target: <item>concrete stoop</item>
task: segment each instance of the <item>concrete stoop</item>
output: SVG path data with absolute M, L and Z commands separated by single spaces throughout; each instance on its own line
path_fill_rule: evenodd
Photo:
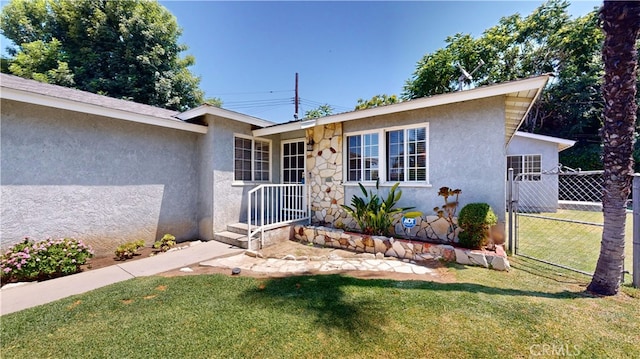
M 214 233 L 214 240 L 224 243 L 233 245 L 244 249 L 248 249 L 248 241 L 247 237 L 248 225 L 247 223 L 236 223 L 228 225 L 225 231 L 218 232 Z M 282 241 L 291 239 L 292 235 L 292 227 L 295 223 L 293 224 L 285 224 L 280 227 L 274 228 L 264 231 L 263 237 L 258 233 L 254 239 L 252 246 L 255 246 L 256 243 L 262 243 L 266 246 Z

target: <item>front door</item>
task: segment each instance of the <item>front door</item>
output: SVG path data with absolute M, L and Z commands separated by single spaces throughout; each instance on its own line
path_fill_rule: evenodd
M 282 143 L 282 184 L 299 183 L 303 183 L 305 168 L 305 160 L 306 156 L 305 149 L 305 143 L 303 139 L 296 140 L 291 140 Z
M 304 183 L 305 177 L 305 169 L 306 149 L 304 139 L 296 139 L 282 142 L 282 184 L 299 184 Z M 304 199 L 304 191 L 302 187 L 298 186 L 292 188 L 288 187 L 284 187 L 282 192 L 283 212 L 283 217 L 292 218 L 300 216 L 300 211 L 303 207 Z

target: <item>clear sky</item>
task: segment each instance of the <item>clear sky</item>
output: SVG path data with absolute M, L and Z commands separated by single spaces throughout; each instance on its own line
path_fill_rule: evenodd
M 224 102 L 223 107 L 276 122 L 285 122 L 293 119 L 294 107 L 293 102 L 295 73 L 299 72 L 300 118 L 306 111 L 325 103 L 333 107 L 335 113 L 353 110 L 359 98 L 368 99 L 377 94 L 400 94 L 405 81 L 410 78 L 422 56 L 444 46 L 446 37 L 459 32 L 480 36 L 485 29 L 497 24 L 500 18 L 517 13 L 527 16 L 544 1 L 462 1 L 380 2 L 344 1 L 321 2 L 293 1 L 284 2 L 204 1 L 185 1 L 167 0 L 159 2 L 175 15 L 184 32 L 180 40 L 190 48 L 184 53 L 194 55 L 197 63 L 189 69 L 201 79 L 201 87 L 208 97 L 220 97 Z M 573 1 L 568 11 L 574 17 L 580 16 L 601 5 L 601 1 Z
M 293 102 L 295 73 L 299 72 L 299 92 L 301 99 L 300 117 L 308 110 L 328 102 L 337 112 L 352 111 L 359 98 L 368 99 L 377 94 L 400 94 L 405 81 L 412 75 L 417 62 L 423 55 L 443 47 L 446 37 L 459 32 L 480 36 L 485 29 L 497 24 L 501 17 L 517 13 L 526 16 L 544 2 L 540 1 L 486 1 L 360 2 L 228 2 L 206 1 L 161 1 L 176 17 L 183 30 L 181 41 L 189 47 L 188 53 L 196 57 L 196 65 L 190 69 L 201 78 L 201 87 L 208 96 L 220 97 L 224 102 L 223 107 L 276 122 L 285 122 L 293 119 L 294 107 Z M 573 1 L 569 12 L 575 17 L 585 14 L 602 3 L 594 1 Z

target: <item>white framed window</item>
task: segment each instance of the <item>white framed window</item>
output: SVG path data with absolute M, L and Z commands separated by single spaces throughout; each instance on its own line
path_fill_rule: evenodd
M 364 133 L 347 136 L 347 181 L 376 181 L 379 177 L 379 133 Z
M 347 183 L 379 180 L 383 183 L 390 182 L 412 183 L 410 185 L 428 185 L 429 178 L 428 157 L 428 122 L 418 125 L 394 127 L 374 131 L 349 133 L 345 134 L 345 167 Z
M 305 139 L 285 140 L 281 142 L 281 154 L 282 158 L 281 167 L 282 172 L 281 179 L 281 183 L 287 184 L 288 183 L 302 183 L 304 180 L 306 168 L 306 148 Z
M 262 139 L 253 138 L 249 136 L 235 134 L 234 139 L 234 180 L 246 182 L 268 182 L 270 179 L 271 166 L 270 155 L 271 141 Z
M 541 155 L 512 155 L 507 157 L 507 172 L 509 168 L 513 168 L 514 172 L 514 179 L 525 181 L 541 181 Z

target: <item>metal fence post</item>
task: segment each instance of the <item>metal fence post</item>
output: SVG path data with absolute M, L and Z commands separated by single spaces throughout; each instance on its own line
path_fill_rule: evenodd
M 636 288 L 640 288 L 640 173 L 636 173 L 633 178 L 632 197 L 633 219 L 633 229 L 632 231 L 633 235 L 632 270 L 633 286 Z
M 507 206 L 508 212 L 508 249 L 511 254 L 515 254 L 513 243 L 513 175 L 514 171 L 513 168 L 508 168 L 508 184 L 507 188 L 508 194 L 508 202 Z

